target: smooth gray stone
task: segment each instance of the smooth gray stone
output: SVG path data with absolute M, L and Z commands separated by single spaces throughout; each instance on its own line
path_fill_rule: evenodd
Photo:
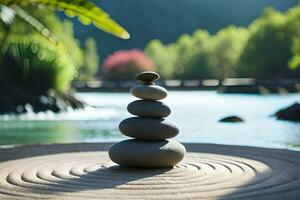
M 164 103 L 159 101 L 143 100 L 138 100 L 131 102 L 127 107 L 128 112 L 134 115 L 144 117 L 152 117 L 163 118 L 168 116 L 171 112 L 170 108 Z
M 160 86 L 156 85 L 137 85 L 132 88 L 131 89 L 130 93 L 136 97 L 146 100 L 159 100 L 163 99 L 167 97 L 167 90 L 164 88 Z
M 159 79 L 160 77 L 160 75 L 158 73 L 150 71 L 145 71 L 147 72 L 143 72 L 137 75 L 136 74 L 136 79 L 139 81 L 146 83 L 152 83 L 154 81 Z
M 244 122 L 244 121 L 241 117 L 237 116 L 233 116 L 235 115 L 231 116 L 225 117 L 219 120 L 219 122 L 231 123 L 235 123 Z
M 147 140 L 158 140 L 172 138 L 174 137 L 178 134 L 179 130 L 175 123 L 172 122 L 168 120 L 156 118 L 135 117 L 131 117 L 124 120 L 119 124 L 119 130 L 125 135 L 133 138 Z
M 300 103 L 296 103 L 298 102 L 294 103 L 294 104 L 280 110 L 275 113 L 276 118 L 280 120 L 285 120 L 289 121 L 300 122 Z
M 173 167 L 183 159 L 186 153 L 185 147 L 176 141 L 170 140 L 150 141 L 146 141 L 133 139 L 131 140 L 126 140 L 118 143 L 112 146 L 109 151 L 109 156 L 112 161 L 122 166 L 129 167 L 143 167 L 156 168 Z

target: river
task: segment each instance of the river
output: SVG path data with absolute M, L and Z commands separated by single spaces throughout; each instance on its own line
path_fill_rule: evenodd
M 264 96 L 260 95 L 232 94 L 220 94 L 210 91 L 203 91 L 183 92 L 175 91 L 170 93 L 165 101 L 171 108 L 172 114 L 167 118 L 177 123 L 180 129 L 180 133 L 175 139 L 181 142 L 206 143 L 241 145 L 300 150 L 300 123 L 296 123 L 278 120 L 271 115 L 279 109 L 285 107 L 295 102 L 300 99 L 300 94 L 280 95 L 270 95 Z M 126 109 L 127 104 L 136 99 L 128 93 L 77 93 L 77 97 L 96 107 L 89 107 L 83 110 L 70 110 L 64 113 L 56 114 L 49 112 L 35 114 L 31 112 L 17 116 L 15 115 L 4 115 L 0 116 L 0 144 L 2 148 L 16 145 L 33 144 L 67 143 L 88 142 L 114 142 L 122 140 L 127 137 L 121 135 L 118 129 L 118 123 L 123 119 L 130 116 Z M 221 123 L 217 120 L 230 115 L 238 115 L 244 119 L 245 123 Z

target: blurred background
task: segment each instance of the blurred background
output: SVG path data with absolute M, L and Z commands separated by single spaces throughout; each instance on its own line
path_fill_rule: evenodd
M 26 5 L 17 6 L 1 5 L 0 20 L 0 149 L 18 145 L 85 142 L 115 142 L 125 138 L 118 130 L 118 125 L 121 120 L 130 116 L 125 108 L 134 98 L 129 93 L 130 88 L 136 84 L 134 77 L 137 73 L 149 70 L 158 72 L 162 78 L 156 83 L 170 90 L 168 97 L 165 101 L 171 108 L 172 112 L 169 119 L 177 123 L 180 128 L 180 132 L 176 139 L 181 142 L 212 143 L 254 146 L 300 150 L 300 106 L 297 102 L 300 98 L 300 5 L 298 0 L 221 0 L 217 1 L 205 0 L 133 0 L 129 1 L 113 0 L 93 0 L 92 2 L 104 10 L 131 34 L 131 39 L 124 40 L 101 31 L 95 26 L 89 25 L 85 17 L 73 18 L 74 12 L 59 12 L 46 6 Z

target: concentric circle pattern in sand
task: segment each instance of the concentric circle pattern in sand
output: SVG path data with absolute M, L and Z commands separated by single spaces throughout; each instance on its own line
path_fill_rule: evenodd
M 0 163 L 0 199 L 32 199 L 36 198 L 65 199 L 159 199 L 278 199 L 300 199 L 300 164 L 287 159 L 269 156 L 253 155 L 253 159 L 234 156 L 197 152 L 189 153 L 182 163 L 171 169 L 126 169 L 118 167 L 110 161 L 106 151 L 99 152 L 89 152 L 56 154 L 22 159 Z

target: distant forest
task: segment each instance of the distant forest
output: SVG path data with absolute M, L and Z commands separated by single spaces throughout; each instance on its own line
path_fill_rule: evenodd
M 117 50 L 124 49 L 131 49 L 135 48 L 144 49 L 148 42 L 153 39 L 158 39 L 165 43 L 174 42 L 178 37 L 184 33 L 190 34 L 200 28 L 208 30 L 211 33 L 215 33 L 220 29 L 231 24 L 239 26 L 247 26 L 260 15 L 265 7 L 271 6 L 280 11 L 284 11 L 300 2 L 297 0 L 130 0 L 126 1 L 122 0 L 94 0 L 95 3 L 99 5 L 111 15 L 115 19 L 125 27 L 131 34 L 131 40 L 122 40 L 102 32 L 92 26 L 84 27 L 74 19 L 75 36 L 83 42 L 85 38 L 93 36 L 97 41 L 102 61 L 109 54 Z

